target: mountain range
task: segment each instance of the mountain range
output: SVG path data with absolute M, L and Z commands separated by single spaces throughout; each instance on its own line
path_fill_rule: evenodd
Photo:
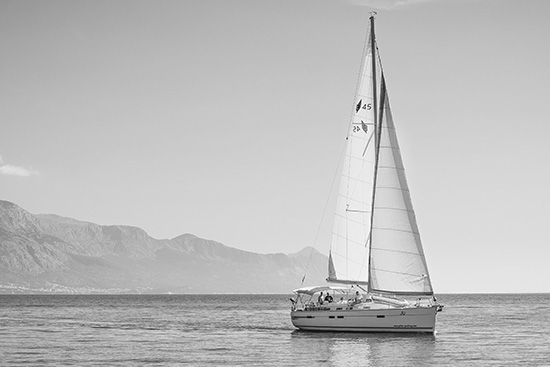
M 305 285 L 324 284 L 328 258 L 309 246 L 294 254 L 260 254 L 229 247 L 215 241 L 200 238 L 191 234 L 183 234 L 172 239 L 153 239 L 141 228 L 119 225 L 100 225 L 50 214 L 32 214 L 13 203 L 0 200 L 0 293 L 234 293 L 289 293 L 294 289 L 300 287 L 305 268 L 308 267 Z

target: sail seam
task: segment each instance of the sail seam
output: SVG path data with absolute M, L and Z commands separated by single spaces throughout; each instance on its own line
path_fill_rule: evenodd
M 341 235 L 337 233 L 333 232 L 333 235 L 337 237 L 345 240 L 352 243 L 362 247 L 364 246 L 364 244 L 363 242 L 359 242 Z
M 415 231 L 392 228 L 373 227 L 373 230 L 380 230 L 395 231 L 407 233 L 410 233 L 419 235 L 419 232 Z
M 360 262 L 348 260 L 351 263 L 358 265 L 362 265 L 362 263 Z M 335 254 L 339 256 L 337 257 L 345 257 L 345 255 L 341 255 Z M 366 267 L 364 266 L 362 266 L 361 269 L 366 269 Z M 336 273 L 338 273 L 338 270 L 336 270 Z
M 410 192 L 410 190 L 396 187 L 386 186 L 379 186 L 378 189 L 390 189 L 406 192 Z
M 391 273 L 395 274 L 406 275 L 415 277 L 419 278 L 417 277 L 425 278 L 423 277 L 422 277 L 417 274 L 413 274 L 404 272 L 400 272 L 387 270 L 376 268 L 373 269 L 373 270 L 381 272 Z
M 398 208 L 386 207 L 375 207 L 375 209 L 390 210 L 394 210 L 401 211 L 405 212 L 414 213 L 414 211 L 407 209 Z
M 366 269 L 362 262 L 352 261 L 354 260 L 347 259 L 345 255 L 340 255 L 335 253 L 333 254 L 338 256 L 336 257 L 345 258 L 350 263 L 352 263 L 360 266 L 361 274 L 365 268 Z M 335 265 L 335 271 L 337 275 L 339 272 L 336 267 Z M 340 272 L 341 273 L 341 270 Z
M 354 220 L 350 218 L 345 217 L 341 215 L 336 214 L 339 218 L 346 219 L 350 222 L 361 225 L 366 227 L 366 225 L 365 223 L 360 221 Z M 342 238 L 346 238 L 345 236 L 337 234 L 335 231 L 334 234 L 336 234 Z
M 413 252 L 401 251 L 399 250 L 385 249 L 373 247 L 370 249 L 375 250 L 384 251 L 389 252 L 400 253 L 417 256 L 421 256 L 418 254 Z
M 405 171 L 404 167 L 388 166 L 380 166 L 377 168 L 388 169 L 392 169 L 401 171 Z
M 374 161 L 367 159 L 363 158 L 363 155 L 362 157 L 358 157 L 350 155 L 345 155 L 351 160 L 353 160 L 366 163 L 372 164 L 376 163 Z
M 347 175 L 342 175 L 342 176 L 347 178 L 351 181 L 359 182 L 368 184 L 372 184 L 371 182 L 359 179 L 354 178 Z M 344 195 L 339 195 L 342 196 Z

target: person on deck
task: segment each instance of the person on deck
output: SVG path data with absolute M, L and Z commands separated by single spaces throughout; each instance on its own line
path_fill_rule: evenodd
M 325 301 L 329 303 L 332 303 L 333 302 L 333 298 L 327 291 L 327 294 L 324 300 Z
M 354 300 L 353 300 L 355 304 L 357 304 L 362 303 L 363 299 L 361 295 L 360 295 L 358 291 L 356 291 L 356 294 Z
M 320 294 L 318 298 L 318 305 L 322 305 L 323 303 L 323 292 L 320 292 Z

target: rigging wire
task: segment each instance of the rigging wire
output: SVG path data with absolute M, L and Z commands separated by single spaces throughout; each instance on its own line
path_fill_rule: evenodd
M 301 281 L 302 286 L 306 278 L 307 273 L 313 254 L 313 252 L 317 243 L 319 235 L 327 210 L 329 202 L 333 192 L 336 180 L 339 175 L 341 162 L 346 148 L 346 144 L 344 144 L 342 148 L 338 162 L 328 195 L 326 200 L 320 222 L 319 223 L 315 237 L 305 269 L 304 274 Z

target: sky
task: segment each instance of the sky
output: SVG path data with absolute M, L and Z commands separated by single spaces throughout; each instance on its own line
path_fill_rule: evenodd
M 541 0 L 184 0 L 57 1 L 0 0 L 0 199 L 10 201 L 35 214 L 50 213 L 105 225 L 130 225 L 142 228 L 152 237 L 162 239 L 190 233 L 240 249 L 260 253 L 294 253 L 309 245 L 326 254 L 330 245 L 336 186 L 332 187 L 353 106 L 362 50 L 370 11 L 376 11 L 376 33 L 411 194 L 435 292 L 550 292 L 550 242 L 546 227 L 550 222 L 550 161 L 548 103 L 550 92 L 549 1 Z

